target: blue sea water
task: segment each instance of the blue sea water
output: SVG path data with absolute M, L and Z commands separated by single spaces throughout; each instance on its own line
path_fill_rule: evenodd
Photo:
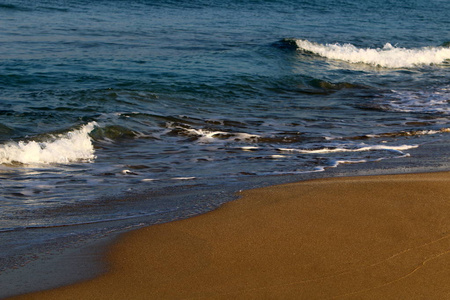
M 450 130 L 450 2 L 441 0 L 392 1 L 388 0 L 226 1 L 205 0 L 189 1 L 166 0 L 34 1 L 4 1 L 0 2 L 0 186 L 0 271 L 16 265 L 14 257 L 53 247 L 75 236 L 106 234 L 116 228 L 130 227 L 186 217 L 212 209 L 230 197 L 229 186 L 247 187 L 245 182 L 270 176 L 326 173 L 345 164 L 365 165 L 369 162 L 388 162 L 393 159 L 405 158 L 404 162 L 420 165 L 421 161 L 410 156 L 410 151 L 438 141 L 448 141 Z M 104 225 L 112 220 L 128 220 L 120 225 Z M 446 153 L 446 148 L 425 155 L 431 157 Z

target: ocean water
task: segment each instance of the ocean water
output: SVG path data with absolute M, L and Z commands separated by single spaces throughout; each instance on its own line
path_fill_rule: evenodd
M 131 0 L 63 1 L 2 0 L 0 4 L 0 260 L 0 271 L 17 265 L 17 258 L 88 236 L 104 235 L 116 230 L 186 217 L 212 209 L 231 198 L 230 187 L 245 188 L 248 181 L 275 176 L 323 173 L 350 164 L 363 167 L 368 163 L 404 159 L 405 163 L 422 163 L 410 155 L 411 151 L 436 142 L 448 141 L 450 136 L 450 2 L 441 0 L 392 1 L 388 0 L 224 1 Z M 424 156 L 446 155 L 447 148 L 441 148 Z

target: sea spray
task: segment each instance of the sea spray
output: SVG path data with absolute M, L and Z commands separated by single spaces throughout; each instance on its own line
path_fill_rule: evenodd
M 94 148 L 89 134 L 97 124 L 94 122 L 90 122 L 79 129 L 71 131 L 67 133 L 55 136 L 49 141 L 40 142 L 31 140 L 31 141 L 10 142 L 0 146 L 0 164 L 23 164 L 27 165 L 42 164 L 60 164 L 83 161 L 84 162 L 89 162 L 95 159 Z

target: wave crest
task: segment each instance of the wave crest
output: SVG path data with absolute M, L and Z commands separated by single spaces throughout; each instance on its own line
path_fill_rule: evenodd
M 78 162 L 80 161 L 89 162 L 95 159 L 94 152 L 94 148 L 89 133 L 96 127 L 96 122 L 90 122 L 79 129 L 71 131 L 67 133 L 55 136 L 49 141 L 40 142 L 31 140 L 27 141 L 11 142 L 0 146 L 0 164 L 23 164 L 27 165 L 40 164 L 48 164 Z
M 380 67 L 393 68 L 408 68 L 425 65 L 441 64 L 450 59 L 450 48 L 444 47 L 426 47 L 409 49 L 394 46 L 389 43 L 385 44 L 383 48 L 359 48 L 351 44 L 321 44 L 299 39 L 295 41 L 298 49 L 331 59 L 341 60 L 353 63 L 362 63 Z

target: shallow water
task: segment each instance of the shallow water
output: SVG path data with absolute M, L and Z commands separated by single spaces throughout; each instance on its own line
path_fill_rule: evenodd
M 446 143 L 437 143 L 436 150 L 414 158 L 409 154 L 431 143 L 449 140 L 450 92 L 450 23 L 447 14 L 450 8 L 447 1 L 328 1 L 197 1 L 186 3 L 179 1 L 3 1 L 0 5 L 0 90 L 0 235 L 4 261 L 37 245 L 53 248 L 52 240 L 63 240 L 75 236 L 108 234 L 110 220 L 127 220 L 126 227 L 186 217 L 209 210 L 232 198 L 227 191 L 253 186 L 255 178 L 264 183 L 267 175 L 294 175 L 326 173 L 342 164 L 352 164 L 363 169 L 371 162 L 405 161 L 403 167 L 446 156 Z

